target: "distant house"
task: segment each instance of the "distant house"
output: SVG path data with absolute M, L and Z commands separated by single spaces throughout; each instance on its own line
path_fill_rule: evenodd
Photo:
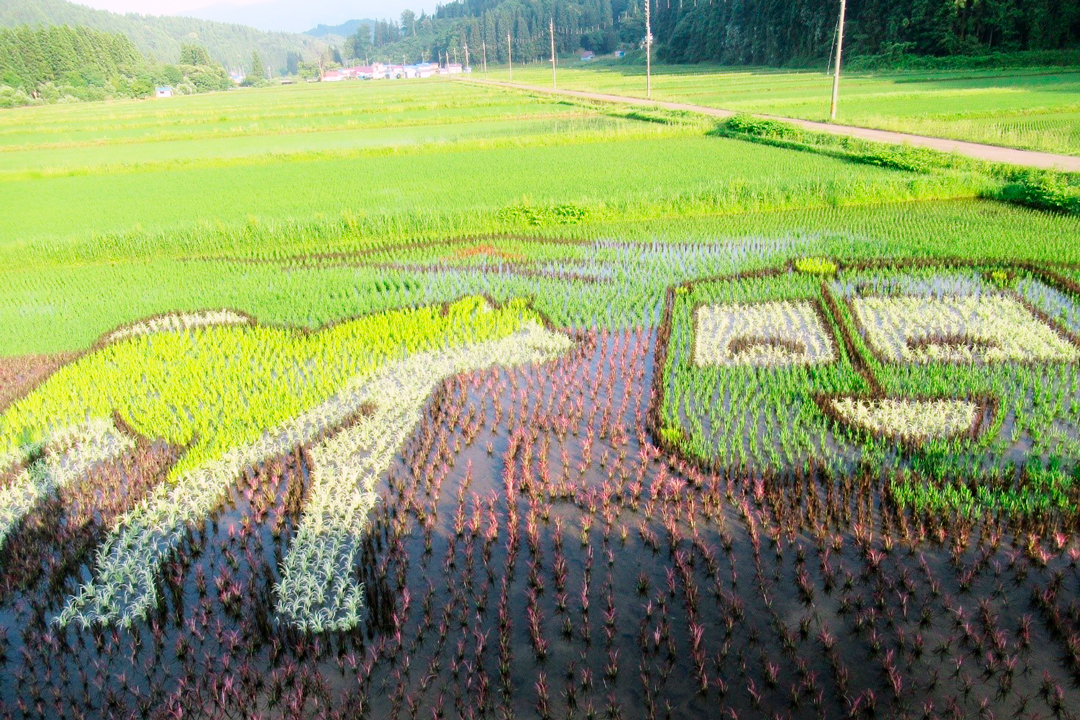
M 618 50 L 614 51 L 614 56 L 617 58 L 621 58 L 625 57 L 626 53 L 625 51 L 620 49 L 621 50 Z
M 400 79 L 427 78 L 437 75 L 453 75 L 467 73 L 472 70 L 457 63 L 451 63 L 441 66 L 437 64 L 426 62 L 405 65 L 401 64 L 387 64 L 378 62 L 371 65 L 350 67 L 325 72 L 322 78 L 323 82 L 336 82 L 349 79 Z
M 428 62 L 424 62 L 416 65 L 416 77 L 423 78 L 428 78 L 434 76 L 439 72 L 439 67 L 436 65 Z
M 163 87 L 156 87 L 156 91 L 155 96 L 158 98 L 172 98 L 174 94 L 173 88 L 169 86 L 165 86 Z
M 580 60 L 584 62 L 589 62 L 595 60 L 595 54 L 591 51 L 583 51 L 580 56 Z
M 246 74 L 242 70 L 238 70 L 229 72 L 230 79 L 234 84 L 238 85 L 242 83 L 246 78 Z
M 341 72 L 346 79 L 370 79 L 373 72 L 371 66 L 353 66 L 355 67 L 342 68 Z

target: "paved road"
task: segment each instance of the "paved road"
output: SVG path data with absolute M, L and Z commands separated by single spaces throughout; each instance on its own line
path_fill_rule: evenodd
M 926 136 L 768 115 L 755 115 L 759 117 L 782 121 L 810 130 L 854 137 L 866 140 L 926 147 L 945 152 L 951 152 L 982 160 L 1006 163 L 1022 166 L 1080 172 L 1080 157 L 1032 151 Z M 649 100 L 644 98 L 591 92 L 555 89 L 539 86 L 473 79 L 468 82 L 592 100 L 690 111 L 720 118 L 729 117 L 737 113 L 727 110 L 684 103 Z

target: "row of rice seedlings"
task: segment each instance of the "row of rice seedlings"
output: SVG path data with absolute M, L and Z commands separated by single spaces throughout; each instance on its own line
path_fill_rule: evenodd
M 948 659 L 931 657 L 925 635 L 949 643 L 939 631 L 949 617 L 912 572 L 918 556 L 895 549 L 892 526 L 883 542 L 857 525 L 853 544 L 846 535 L 815 531 L 827 579 L 818 581 L 806 565 L 806 545 L 797 549 L 793 576 L 807 614 L 796 627 L 790 625 L 795 594 L 786 593 L 764 562 L 766 536 L 781 568 L 797 541 L 786 533 L 792 515 L 800 515 L 799 500 L 784 502 L 780 487 L 760 486 L 737 507 L 748 527 L 757 565 L 748 586 L 732 564 L 730 590 L 718 574 L 706 576 L 718 583 L 717 604 L 726 618 L 727 636 L 699 584 L 703 567 L 717 574 L 720 547 L 730 555 L 738 546 L 715 535 L 711 522 L 727 525 L 722 515 L 683 513 L 714 490 L 710 479 L 689 468 L 689 486 L 643 460 L 654 489 L 636 502 L 630 484 L 638 468 L 607 461 L 615 486 L 573 479 L 589 465 L 553 460 L 544 433 L 559 427 L 559 391 L 552 392 L 543 376 L 512 377 L 510 395 L 527 406 L 510 414 L 509 444 L 503 458 L 505 491 L 498 496 L 507 518 L 507 528 L 487 520 L 491 509 L 471 462 L 455 502 L 439 503 L 438 488 L 445 487 L 443 452 L 457 446 L 456 418 L 465 418 L 464 438 L 474 409 L 489 402 L 488 384 L 475 379 L 476 398 L 465 381 L 440 402 L 444 415 L 434 417 L 422 435 L 412 473 L 396 480 L 402 506 L 417 507 L 414 517 L 425 536 L 409 541 L 415 552 L 394 553 L 401 563 L 420 558 L 408 595 L 420 592 L 423 617 L 405 618 L 403 657 L 427 656 L 421 682 L 399 665 L 384 682 L 392 696 L 377 707 L 391 716 L 469 708 L 480 714 L 518 711 L 545 717 L 590 709 L 635 717 L 661 717 L 665 701 L 685 708 L 721 707 L 734 716 L 769 712 L 784 717 L 875 708 L 879 711 L 925 710 L 905 689 L 923 687 L 935 702 L 942 698 L 974 712 L 992 696 L 990 683 L 978 679 L 979 693 L 964 689 L 985 668 L 1006 692 L 997 702 L 1032 704 L 1011 690 L 1020 658 L 1009 659 L 1013 669 L 1003 672 L 1000 659 L 983 664 L 980 654 L 990 641 L 981 637 L 963 657 L 978 666 L 974 675 L 931 677 L 924 667 L 946 667 Z M 837 690 L 819 684 L 808 663 L 797 676 L 789 657 L 808 658 L 818 648 L 830 661 Z M 625 618 L 642 618 L 640 644 L 622 644 L 606 632 L 595 642 L 593 633 Z M 669 563 L 667 572 L 618 573 L 623 562 L 651 568 L 649 547 Z M 432 546 L 440 512 L 451 512 L 454 530 L 434 552 L 419 550 Z M 870 599 L 893 592 L 926 597 L 921 616 L 914 601 L 895 607 Z M 579 545 L 558 504 L 567 502 L 581 510 Z M 630 507 L 646 514 L 639 541 L 617 527 L 633 523 Z M 818 593 L 842 595 L 840 615 L 817 604 Z M 601 407 L 578 435 L 581 454 L 596 456 L 586 446 Z M 880 675 L 859 670 L 864 657 L 854 644 L 880 663 Z M 594 573 L 602 557 L 614 582 L 602 579 L 598 593 Z M 583 394 L 590 393 L 591 377 L 587 368 L 575 375 Z M 1059 707 L 1058 693 L 1067 692 L 1051 679 L 1047 704 Z M 639 660 L 640 679 L 624 675 L 627 657 Z M 619 701 L 628 691 L 644 698 L 644 707 L 632 707 Z M 568 553 L 583 563 L 583 576 L 566 570 Z M 942 580 L 927 566 L 925 583 L 936 588 Z M 628 601 L 635 588 L 643 595 L 640 606 Z M 498 633 L 498 654 L 490 649 L 490 633 Z M 949 600 L 946 607 L 964 614 L 963 604 Z M 722 484 L 712 502 L 724 505 Z M 858 609 L 853 630 L 844 620 Z M 443 597 L 443 614 L 429 611 Z M 1023 664 L 1039 668 L 1041 661 L 1026 657 Z M 494 611 L 487 601 L 493 594 L 500 599 Z M 479 495 L 470 506 L 466 487 Z M 1001 616 L 989 604 L 991 623 Z M 967 567 L 961 581 L 972 587 Z M 668 547 L 653 527 L 674 543 Z M 661 508 L 672 509 L 672 525 Z M 504 554 L 497 549 L 507 531 Z M 531 663 L 529 673 L 513 667 Z M 995 644 L 1000 630 L 990 625 Z M 734 629 L 753 627 L 748 636 Z M 512 613 L 514 596 L 522 601 Z

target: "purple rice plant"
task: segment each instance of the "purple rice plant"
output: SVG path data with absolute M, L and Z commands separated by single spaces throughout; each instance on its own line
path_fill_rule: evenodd
M 548 690 L 545 673 L 539 672 L 535 683 L 535 687 L 537 694 L 537 704 L 536 706 L 538 715 L 544 720 L 548 720 L 551 716 Z
M 542 613 L 539 608 L 537 602 L 537 595 L 535 591 L 529 590 L 528 597 L 526 615 L 531 640 L 536 658 L 541 662 L 546 659 L 548 651 L 548 642 L 544 636 L 542 625 Z
M 609 683 L 614 684 L 617 679 L 619 671 L 618 655 L 619 653 L 618 649 L 608 649 L 608 655 L 607 662 L 605 666 L 605 677 Z

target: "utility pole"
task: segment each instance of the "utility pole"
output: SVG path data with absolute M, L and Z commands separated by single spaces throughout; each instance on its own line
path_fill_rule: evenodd
M 554 34 L 553 18 L 549 18 L 549 30 L 551 45 L 552 76 L 553 82 L 553 89 L 557 89 L 556 70 L 556 60 Z
M 838 97 L 841 65 L 842 49 L 846 4 L 846 0 L 840 0 L 840 11 L 837 35 L 836 49 L 833 84 L 830 113 L 830 119 L 835 120 L 837 112 Z
M 512 72 L 512 58 L 511 35 L 509 30 L 507 34 L 508 52 L 509 76 L 509 80 L 511 83 L 513 79 Z
M 470 66 L 469 59 L 469 53 L 468 48 L 467 41 L 464 41 L 464 45 L 465 65 L 463 71 Z
M 486 78 L 487 74 L 486 51 L 486 39 L 482 39 L 482 53 L 483 72 Z
M 646 49 L 646 65 L 647 87 L 647 98 L 651 100 L 651 46 L 652 42 L 651 25 L 651 17 L 650 12 L 651 0 L 645 0 Z

